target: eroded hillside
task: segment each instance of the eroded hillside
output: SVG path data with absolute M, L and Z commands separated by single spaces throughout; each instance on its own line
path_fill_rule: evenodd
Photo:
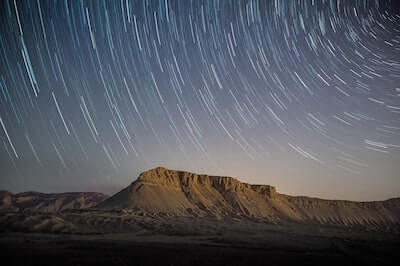
M 400 222 L 400 198 L 383 201 L 365 202 L 357 202 L 337 200 L 328 200 L 306 197 L 296 197 L 277 193 L 275 187 L 266 185 L 254 185 L 243 183 L 231 177 L 200 175 L 188 172 L 171 170 L 159 167 L 154 169 L 144 172 L 129 186 L 113 196 L 99 204 L 96 208 L 103 209 L 125 209 L 140 210 L 173 216 L 180 216 L 243 217 L 260 219 L 276 223 L 283 222 L 317 223 L 321 224 L 374 226 L 385 227 L 398 226 Z

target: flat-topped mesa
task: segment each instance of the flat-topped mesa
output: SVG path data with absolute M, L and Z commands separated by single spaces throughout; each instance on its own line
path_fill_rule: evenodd
M 241 182 L 234 178 L 225 176 L 212 176 L 201 174 L 199 175 L 194 173 L 167 169 L 163 167 L 158 167 L 141 173 L 136 182 L 141 182 L 170 187 L 172 188 L 181 189 L 185 192 L 188 192 L 193 185 L 197 185 L 214 188 L 221 192 L 244 192 L 249 189 L 266 196 L 270 198 L 275 198 L 277 193 L 275 187 L 267 185 L 254 185 Z
M 113 196 L 97 205 L 96 208 L 103 209 L 128 209 L 144 211 L 155 215 L 203 217 L 207 216 L 220 217 L 248 217 L 266 220 L 276 223 L 283 222 L 294 222 L 318 224 L 377 226 L 386 227 L 400 226 L 400 208 L 399 199 L 388 201 L 363 203 L 302 197 L 294 197 L 282 194 L 278 194 L 273 186 L 263 185 L 255 185 L 243 183 L 232 177 L 220 176 L 212 176 L 181 171 L 171 170 L 159 167 L 142 173 L 132 184 Z

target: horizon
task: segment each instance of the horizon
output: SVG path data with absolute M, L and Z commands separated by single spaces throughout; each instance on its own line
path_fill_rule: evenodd
M 30 190 L 41 192 L 71 192 L 90 189 L 110 195 L 129 185 L 143 172 L 158 166 L 207 175 L 230 176 L 242 182 L 275 186 L 280 194 L 359 201 L 384 200 L 400 196 L 400 15 L 395 1 L 288 1 L 150 1 L 7 1 L 0 2 L 0 54 L 0 189 L 15 193 Z
M 93 188 L 93 186 L 87 186 L 88 188 L 92 187 L 92 189 L 71 190 L 49 191 L 27 190 L 19 191 L 13 192 L 15 191 L 4 190 L 0 189 L 0 191 L 7 191 L 13 194 L 17 194 L 27 192 L 35 192 L 48 194 L 57 193 L 81 193 L 79 192 L 86 193 L 84 192 L 93 193 L 101 193 L 106 195 L 110 197 L 118 193 L 126 188 L 136 181 L 142 173 L 160 168 L 163 168 L 167 170 L 181 172 L 187 172 L 199 175 L 216 176 L 221 176 L 221 175 L 212 175 L 205 173 L 198 173 L 184 170 L 180 169 L 172 169 L 162 166 L 158 166 L 142 172 L 128 184 L 120 186 L 111 186 L 101 185 Z M 270 184 L 256 183 L 249 183 L 244 181 L 239 177 L 222 175 L 223 177 L 232 178 L 237 180 L 242 183 L 253 185 L 263 185 L 272 186 L 276 189 L 278 193 L 296 197 L 301 197 L 316 198 L 330 200 L 349 201 L 360 202 L 364 202 L 383 201 L 400 198 L 400 195 L 395 195 L 391 197 L 379 199 L 352 199 L 340 198 L 333 196 L 330 198 L 313 195 L 299 194 L 292 194 L 281 191 L 275 186 Z

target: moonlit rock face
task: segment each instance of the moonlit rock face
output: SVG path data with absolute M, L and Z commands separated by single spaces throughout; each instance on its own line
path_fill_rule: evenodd
M 400 222 L 400 202 L 398 198 L 385 201 L 367 202 L 356 202 L 336 200 L 328 200 L 306 197 L 295 197 L 277 193 L 275 187 L 266 185 L 253 185 L 241 182 L 231 177 L 201 175 L 183 171 L 170 170 L 162 167 L 158 167 L 140 174 L 136 181 L 118 193 L 96 206 L 100 209 L 128 209 L 135 212 L 142 211 L 156 215 L 168 216 L 223 217 L 238 217 L 247 218 L 252 217 L 257 219 L 280 223 L 289 222 L 332 224 L 349 226 L 354 225 L 361 225 L 398 226 Z
M 162 167 L 158 167 L 158 168 L 147 171 L 141 174 L 137 179 L 143 182 L 153 183 L 158 185 L 162 185 L 182 188 L 184 190 L 190 190 L 191 186 L 199 185 L 209 187 L 213 187 L 221 191 L 232 192 L 242 192 L 246 189 L 252 189 L 258 192 L 265 192 L 266 194 L 268 190 L 268 195 L 271 197 L 275 196 L 276 192 L 274 187 L 266 185 L 253 185 L 242 183 L 236 179 L 231 177 L 216 176 L 200 175 L 188 172 L 182 171 L 169 170 Z

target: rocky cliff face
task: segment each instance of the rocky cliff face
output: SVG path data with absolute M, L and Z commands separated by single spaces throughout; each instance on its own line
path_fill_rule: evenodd
M 275 187 L 267 185 L 254 185 L 243 183 L 232 177 L 218 176 L 210 176 L 202 174 L 201 175 L 193 173 L 182 171 L 171 170 L 161 167 L 159 167 L 154 169 L 144 172 L 138 177 L 138 182 L 148 183 L 180 189 L 185 192 L 190 192 L 191 188 L 198 186 L 201 186 L 215 189 L 221 193 L 228 192 L 244 192 L 248 190 L 252 190 L 256 192 L 264 195 L 270 198 L 276 197 L 276 191 Z
M 96 207 L 102 209 L 125 209 L 142 210 L 150 213 L 177 216 L 206 216 L 221 217 L 225 216 L 255 218 L 275 223 L 292 222 L 343 225 L 391 226 L 400 224 L 400 199 L 393 199 L 385 201 L 367 202 L 357 202 L 334 200 L 328 200 L 305 197 L 295 197 L 277 193 L 275 187 L 266 185 L 254 185 L 243 183 L 231 177 L 200 175 L 188 172 L 171 170 L 160 167 L 142 173 L 132 184 L 120 192 L 101 203 Z
M 276 197 L 276 192 L 274 187 L 265 185 L 252 185 L 240 182 L 233 178 L 229 177 L 200 175 L 188 172 L 171 170 L 159 167 L 142 173 L 135 182 L 106 201 L 98 205 L 99 208 L 109 209 L 120 208 L 141 209 L 149 212 L 164 213 L 171 215 L 187 215 L 204 216 L 208 215 L 217 216 L 232 215 L 237 216 L 254 214 L 261 215 L 269 207 L 265 206 L 269 199 Z
M 103 193 L 87 192 L 52 193 L 26 192 L 15 194 L 15 195 L 7 191 L 0 191 L 0 211 L 4 212 L 7 211 L 30 212 L 55 212 L 67 209 L 82 209 L 94 206 L 109 197 Z

